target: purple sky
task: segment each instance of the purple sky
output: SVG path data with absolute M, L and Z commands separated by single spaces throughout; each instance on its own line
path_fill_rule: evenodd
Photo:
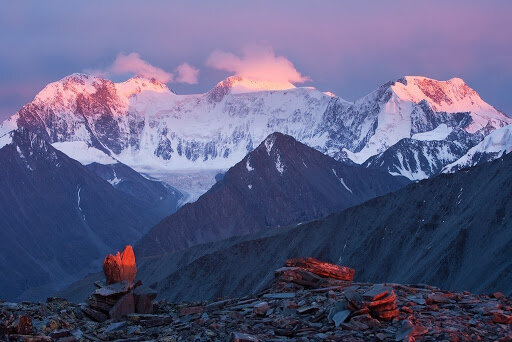
M 170 87 L 179 93 L 204 92 L 231 73 L 212 68 L 209 58 L 215 50 L 242 56 L 246 47 L 255 45 L 271 47 L 277 56 L 285 56 L 300 74 L 312 78 L 303 85 L 312 85 L 323 91 L 331 91 L 348 100 L 353 100 L 373 90 L 381 84 L 405 75 L 422 75 L 438 79 L 448 79 L 455 76 L 461 77 L 488 102 L 508 114 L 512 114 L 512 24 L 512 1 L 431 0 L 427 1 L 301 1 L 297 0 L 267 1 L 184 1 L 180 4 L 167 1 L 93 1 L 79 2 L 66 0 L 46 2 L 13 1 L 3 4 L 0 13 L 0 119 L 6 118 L 32 99 L 44 85 L 72 73 L 90 70 L 111 70 L 117 55 L 138 53 L 143 60 L 166 71 L 169 78 L 180 79 L 175 68 L 184 63 L 199 69 L 198 84 L 170 83 Z

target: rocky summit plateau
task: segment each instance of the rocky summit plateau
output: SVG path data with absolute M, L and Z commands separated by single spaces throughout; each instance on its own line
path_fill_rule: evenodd
M 175 303 L 161 300 L 153 293 L 145 297 L 146 308 L 126 304 L 124 299 L 137 293 L 140 282 L 121 281 L 110 285 L 97 284 L 98 288 L 91 298 L 100 298 L 104 306 L 109 302 L 114 305 L 100 309 L 99 301 L 90 299 L 88 304 L 75 304 L 59 298 L 50 298 L 40 303 L 24 302 L 18 303 L 0 302 L 0 338 L 9 341 L 234 341 L 240 342 L 269 341 L 477 341 L 485 340 L 512 341 L 512 300 L 499 291 L 490 295 L 456 291 L 452 292 L 423 284 L 408 285 L 392 283 L 376 284 L 357 282 L 357 269 L 327 263 L 311 258 L 289 259 L 283 267 L 275 271 L 275 279 L 266 289 L 254 295 L 203 302 Z M 98 315 L 102 310 L 111 314 Z M 112 257 L 107 264 L 112 265 Z

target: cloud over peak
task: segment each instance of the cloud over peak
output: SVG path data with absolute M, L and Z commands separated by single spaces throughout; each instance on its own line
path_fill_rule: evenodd
M 216 50 L 211 54 L 207 60 L 206 65 L 215 69 L 224 70 L 246 78 L 263 81 L 279 82 L 302 83 L 311 79 L 301 74 L 295 67 L 292 62 L 283 56 L 277 56 L 272 48 L 268 46 L 254 45 L 242 49 L 242 55 L 238 56 L 230 52 Z
M 120 75 L 129 74 L 141 76 L 147 78 L 153 78 L 163 83 L 169 83 L 176 82 L 192 84 L 197 84 L 199 71 L 198 69 L 187 63 L 183 63 L 175 69 L 175 73 L 166 71 L 163 69 L 152 65 L 148 62 L 142 59 L 138 53 L 133 52 L 128 54 L 119 53 L 112 65 L 108 67 L 105 71 L 95 72 L 104 75 Z
M 198 83 L 198 79 L 199 69 L 196 68 L 189 64 L 185 62 L 176 68 L 176 81 L 181 83 L 196 84 Z

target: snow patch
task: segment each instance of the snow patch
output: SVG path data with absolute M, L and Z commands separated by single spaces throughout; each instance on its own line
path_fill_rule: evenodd
M 434 130 L 426 132 L 418 133 L 414 134 L 411 138 L 416 140 L 427 141 L 438 141 L 445 140 L 452 131 L 453 129 L 445 124 L 441 124 L 434 129 Z
M 246 163 L 246 168 L 248 172 L 250 172 L 254 170 L 254 169 L 250 164 L 250 157 L 248 157 Z
M 118 162 L 117 160 L 109 156 L 102 151 L 90 146 L 84 141 L 72 141 L 68 142 L 57 142 L 52 144 L 53 147 L 67 155 L 67 156 L 80 162 L 81 164 L 86 165 L 96 162 L 102 164 L 114 164 Z
M 12 137 L 10 133 L 8 133 L 0 137 L 0 148 L 1 148 L 12 143 Z
M 231 85 L 231 94 L 239 94 L 257 92 L 265 91 L 282 90 L 286 90 L 296 88 L 293 84 L 289 82 L 280 82 L 262 81 L 245 78 L 238 77 Z
M 85 215 L 81 207 L 81 198 L 80 194 L 81 192 L 81 188 L 79 185 L 77 193 L 77 205 L 80 212 L 82 216 L 82 218 L 84 222 L 84 224 L 86 220 Z
M 18 128 L 17 121 L 19 117 L 19 116 L 18 112 L 0 124 L 0 137 Z
M 113 186 L 115 186 L 121 182 L 122 182 L 122 179 L 118 178 L 117 179 L 117 175 L 115 170 L 113 167 L 113 172 L 114 178 L 107 181 Z
M 268 155 L 270 156 L 271 151 L 275 142 L 275 136 L 273 135 L 267 138 L 264 143 L 265 143 L 266 150 Z
M 345 189 L 351 193 L 353 193 L 351 189 L 347 186 L 342 177 L 339 177 L 334 169 L 332 169 L 333 174 L 339 179 L 341 183 L 345 188 Z
M 277 158 L 275 162 L 275 165 L 278 172 L 282 175 L 284 171 L 284 163 L 282 163 L 281 159 L 280 154 L 277 154 Z

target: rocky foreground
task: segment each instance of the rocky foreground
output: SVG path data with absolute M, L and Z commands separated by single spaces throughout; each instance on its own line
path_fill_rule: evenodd
M 16 303 L 0 302 L 0 338 L 9 341 L 147 341 L 279 341 L 283 340 L 310 341 L 483 341 L 491 340 L 512 341 L 512 300 L 499 293 L 488 295 L 478 295 L 465 292 L 450 292 L 426 285 L 374 284 L 352 282 L 354 270 L 309 258 L 288 260 L 286 266 L 275 271 L 276 281 L 265 291 L 253 296 L 223 299 L 213 302 L 185 303 L 153 302 L 148 306 L 148 297 L 137 297 L 138 283 L 128 286 L 124 283 L 102 286 L 92 295 L 87 304 L 74 304 L 58 298 L 50 298 L 44 303 Z M 136 313 L 138 301 L 132 298 L 144 298 L 144 309 L 152 314 Z

